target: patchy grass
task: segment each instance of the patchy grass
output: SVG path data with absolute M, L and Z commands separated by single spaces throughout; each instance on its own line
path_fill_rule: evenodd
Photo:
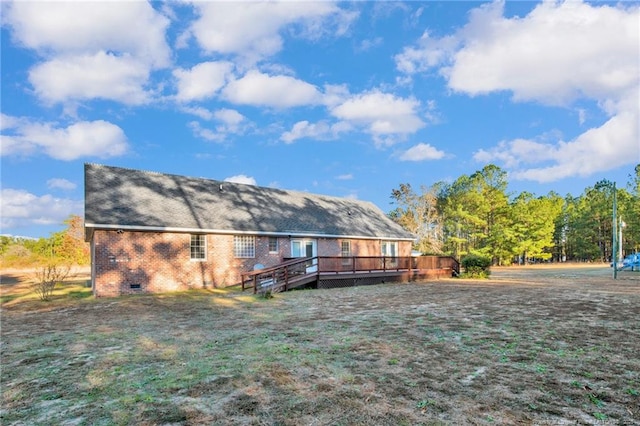
M 445 280 L 431 283 L 384 285 L 331 290 L 308 290 L 278 294 L 270 300 L 232 290 L 196 291 L 162 295 L 145 295 L 99 300 L 84 296 L 86 287 L 71 283 L 62 287 L 51 302 L 40 302 L 23 293 L 2 304 L 2 406 L 0 417 L 1 424 L 81 424 L 92 425 L 131 424 L 332 424 L 414 425 L 419 424 L 574 424 L 639 424 L 640 418 L 640 281 L 632 279 L 614 281 L 594 268 L 574 271 L 518 268 L 493 271 L 491 281 Z
M 20 270 L 13 269 L 3 271 L 0 277 L 0 302 L 3 308 L 7 308 L 16 305 L 21 305 L 21 309 L 27 310 L 32 308 L 36 310 L 42 306 L 39 295 L 33 290 L 36 283 L 36 268 Z M 92 296 L 92 292 L 90 286 L 90 280 L 87 267 L 75 267 L 71 269 L 69 274 L 63 283 L 57 284 L 52 294 L 51 301 L 71 301 L 75 299 L 87 298 Z

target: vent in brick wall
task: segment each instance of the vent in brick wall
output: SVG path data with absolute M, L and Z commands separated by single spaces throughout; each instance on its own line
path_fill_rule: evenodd
M 130 289 L 135 290 L 140 290 L 141 288 L 141 284 L 137 283 L 131 283 L 130 285 Z

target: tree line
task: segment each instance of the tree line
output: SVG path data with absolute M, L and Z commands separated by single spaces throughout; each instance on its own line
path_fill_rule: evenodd
M 0 255 L 3 267 L 33 267 L 48 264 L 63 263 L 69 265 L 88 265 L 90 261 L 90 251 L 89 244 L 84 241 L 84 230 L 83 219 L 76 215 L 72 215 L 64 222 L 67 227 L 63 230 L 52 234 L 47 238 L 34 239 L 10 236 L 0 236 Z
M 609 180 L 601 180 L 578 196 L 567 195 L 563 197 L 553 191 L 543 197 L 527 192 L 508 194 L 507 173 L 497 166 L 490 164 L 470 175 L 462 175 L 452 183 L 438 182 L 430 186 L 421 186 L 418 191 L 405 182 L 391 192 L 392 204 L 396 207 L 388 214 L 393 220 L 418 237 L 414 248 L 424 254 L 448 254 L 459 259 L 469 253 L 490 258 L 494 265 L 543 261 L 561 262 L 566 261 L 612 261 L 613 204 L 614 190 L 617 197 L 618 226 L 622 225 L 622 250 L 625 255 L 640 251 L 640 163 L 635 168 L 635 173 L 631 174 L 626 188 L 618 188 Z

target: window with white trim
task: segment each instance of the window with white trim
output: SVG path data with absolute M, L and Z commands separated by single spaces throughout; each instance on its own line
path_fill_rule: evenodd
M 382 241 L 381 246 L 381 252 L 382 256 L 389 257 L 396 257 L 398 252 L 398 243 L 394 241 Z
M 206 236 L 201 234 L 191 234 L 190 251 L 190 256 L 191 260 L 206 260 Z
M 240 236 L 234 236 L 234 257 L 239 258 L 255 258 L 255 236 L 250 236 L 242 235 Z
M 397 260 L 398 250 L 398 242 L 394 241 L 381 241 L 381 254 L 386 258 L 385 263 L 388 266 L 394 267 L 397 266 L 398 258 Z
M 278 238 L 276 237 L 269 237 L 268 242 L 268 249 L 269 253 L 277 253 L 278 251 Z
M 345 265 L 349 265 L 351 262 L 351 246 L 350 241 L 342 241 L 341 244 L 341 256 L 345 258 L 346 259 L 342 259 L 342 264 Z
M 346 257 L 352 256 L 351 255 L 351 246 L 350 241 L 342 241 L 341 244 L 341 256 Z

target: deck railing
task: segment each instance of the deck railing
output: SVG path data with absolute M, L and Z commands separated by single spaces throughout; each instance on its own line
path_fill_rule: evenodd
M 318 256 L 306 258 L 289 258 L 280 264 L 262 269 L 241 273 L 242 291 L 248 288 L 253 288 L 255 294 L 261 288 L 286 288 L 291 282 L 300 280 L 304 277 L 317 276 L 324 274 L 352 274 L 359 273 L 425 271 L 423 270 L 450 269 L 452 273 L 459 274 L 459 263 L 455 258 L 447 256 L 390 257 L 384 256 Z
M 424 270 L 441 269 L 450 269 L 459 274 L 459 264 L 457 260 L 448 256 L 422 256 L 400 257 L 357 256 L 345 257 L 338 257 L 320 256 L 318 259 L 318 268 L 321 273 L 359 272 L 390 271 Z

